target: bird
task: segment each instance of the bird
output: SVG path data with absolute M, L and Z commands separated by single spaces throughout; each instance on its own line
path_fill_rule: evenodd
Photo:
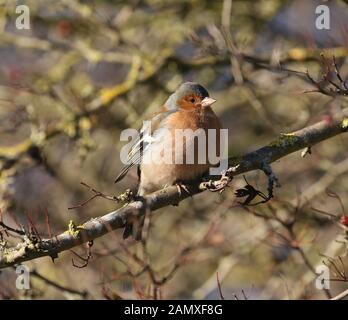
M 180 191 L 185 188 L 183 184 L 194 181 L 206 174 L 210 167 L 217 164 L 210 163 L 207 156 L 209 145 L 202 149 L 206 152 L 205 162 L 198 161 L 200 151 L 194 135 L 188 135 L 181 140 L 174 134 L 179 130 L 193 130 L 191 132 L 198 132 L 208 134 L 208 130 L 216 130 L 216 153 L 219 154 L 221 122 L 211 107 L 217 100 L 210 97 L 208 91 L 200 84 L 193 82 L 184 82 L 169 97 L 164 104 L 143 126 L 128 155 L 127 164 L 116 177 L 115 183 L 121 181 L 132 167 L 137 167 L 139 183 L 137 196 L 141 197 L 170 185 L 177 185 Z M 137 240 L 141 240 L 142 219 L 127 221 L 123 235 L 125 239 L 132 235 Z M 169 152 L 172 160 L 179 156 L 182 161 L 165 161 L 162 156 L 168 146 L 172 147 Z M 186 157 L 190 153 L 194 155 L 193 161 L 188 161 Z M 147 131 L 151 127 L 150 135 Z M 207 137 L 204 143 L 208 143 Z M 160 158 L 155 161 L 156 156 Z

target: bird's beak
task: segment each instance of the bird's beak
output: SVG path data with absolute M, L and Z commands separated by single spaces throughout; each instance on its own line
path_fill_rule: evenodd
M 210 106 L 218 100 L 209 97 L 205 97 L 202 101 L 201 103 L 202 107 L 208 107 Z

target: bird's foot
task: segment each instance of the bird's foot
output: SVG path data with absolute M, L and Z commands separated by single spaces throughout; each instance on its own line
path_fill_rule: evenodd
M 191 195 L 191 193 L 187 187 L 187 186 L 182 183 L 182 182 L 179 182 L 175 183 L 175 184 L 178 190 L 180 197 L 182 194 L 183 189 L 188 195 Z
M 129 203 L 130 202 L 136 200 L 136 195 L 129 189 L 128 188 L 125 192 L 119 195 L 114 197 L 116 201 L 121 202 Z
M 230 183 L 232 179 L 233 178 L 226 173 L 222 175 L 222 177 L 218 180 L 214 180 L 216 181 L 210 180 L 208 181 L 203 183 L 203 188 L 204 190 L 208 190 L 211 192 L 217 192 L 222 193 L 228 186 L 229 188 L 229 183 Z
M 188 195 L 191 195 L 191 193 L 187 187 L 186 185 L 185 185 L 181 182 L 176 182 L 174 185 L 176 186 L 178 190 L 179 196 L 180 198 L 182 195 L 184 190 Z M 179 201 L 176 203 L 172 204 L 173 206 L 177 206 L 179 205 Z

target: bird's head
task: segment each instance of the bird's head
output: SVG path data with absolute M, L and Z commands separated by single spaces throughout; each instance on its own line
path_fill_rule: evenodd
M 208 91 L 202 86 L 197 83 L 191 82 L 187 82 L 180 85 L 178 89 L 170 96 L 165 105 L 170 109 L 177 109 L 179 108 L 185 110 L 192 111 L 198 109 L 206 108 L 210 106 L 217 101 L 209 96 Z

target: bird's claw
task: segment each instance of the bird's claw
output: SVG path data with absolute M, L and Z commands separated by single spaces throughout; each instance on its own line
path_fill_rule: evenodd
M 213 192 L 218 192 L 222 193 L 225 189 L 225 188 L 229 187 L 229 183 L 230 183 L 232 179 L 233 178 L 227 175 L 223 175 L 220 180 L 215 181 L 211 180 L 205 183 L 204 185 L 205 189 L 210 191 Z
M 180 182 L 178 182 L 175 184 L 178 190 L 179 195 L 181 196 L 182 194 L 182 190 L 184 190 L 189 196 L 191 193 L 187 187 L 187 186 Z
M 117 200 L 119 202 L 124 202 L 128 203 L 134 200 L 135 200 L 136 197 L 131 190 L 132 189 L 127 189 L 126 191 L 118 196 L 115 196 L 115 200 Z

